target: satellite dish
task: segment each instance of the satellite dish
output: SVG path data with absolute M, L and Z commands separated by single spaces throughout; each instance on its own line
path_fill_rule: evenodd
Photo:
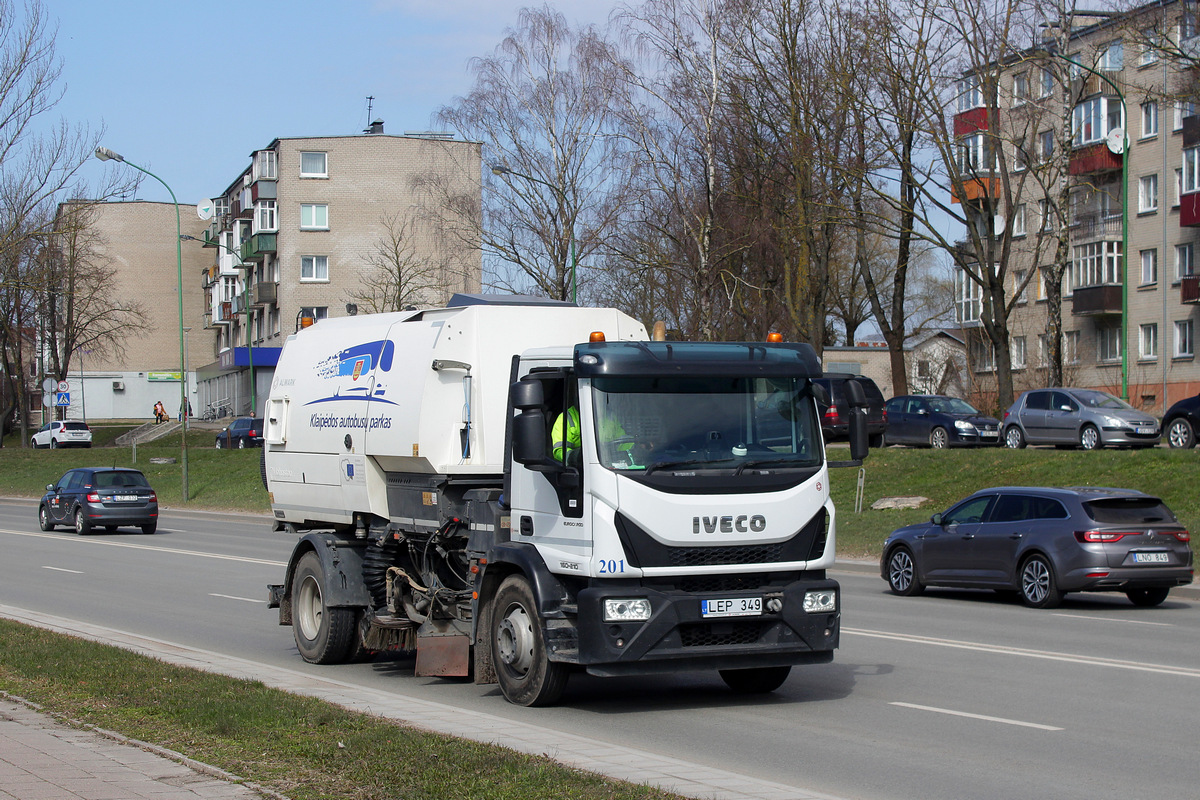
M 998 214 L 993 217 L 993 234 L 995 237 L 999 237 L 1003 235 L 1006 228 L 1006 220 L 1004 216 L 1000 214 Z
M 212 219 L 215 213 L 215 208 L 213 202 L 210 200 L 204 200 L 196 204 L 196 209 L 198 217 L 202 220 L 208 220 Z
M 1116 127 L 1109 131 L 1106 142 L 1108 150 L 1116 155 L 1120 155 L 1124 152 L 1125 146 L 1125 134 L 1124 129 L 1120 127 Z

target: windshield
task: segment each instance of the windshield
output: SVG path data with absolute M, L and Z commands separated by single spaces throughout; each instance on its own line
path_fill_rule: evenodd
M 940 413 L 961 414 L 969 414 L 976 415 L 981 413 L 968 403 L 958 398 L 944 397 L 932 397 L 927 401 L 932 411 Z
M 747 469 L 754 468 L 809 467 L 819 465 L 821 459 L 820 440 L 811 398 L 802 393 L 804 378 L 671 377 L 597 378 L 593 380 L 596 435 L 601 463 L 613 470 L 653 470 L 684 464 L 694 468 Z
M 1096 390 L 1076 390 L 1071 393 L 1085 406 L 1090 408 L 1135 410 L 1131 405 L 1108 393 Z

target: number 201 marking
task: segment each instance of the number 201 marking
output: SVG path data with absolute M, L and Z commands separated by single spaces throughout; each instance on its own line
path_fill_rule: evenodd
M 599 574 L 623 573 L 625 570 L 625 565 L 623 560 L 608 560 L 599 560 Z

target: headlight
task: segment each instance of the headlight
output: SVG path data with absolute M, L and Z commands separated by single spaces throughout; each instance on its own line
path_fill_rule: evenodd
M 1131 426 L 1125 419 L 1113 417 L 1104 417 L 1104 423 L 1106 427 L 1126 428 Z
M 651 605 L 649 600 L 645 598 L 618 598 L 603 600 L 603 622 L 637 622 L 649 620 L 651 614 Z
M 956 420 L 954 424 L 957 429 L 964 432 L 975 432 L 975 426 L 971 423 L 964 420 Z
M 805 613 L 820 613 L 835 612 L 837 609 L 837 592 L 833 589 L 826 589 L 805 592 L 803 606 Z

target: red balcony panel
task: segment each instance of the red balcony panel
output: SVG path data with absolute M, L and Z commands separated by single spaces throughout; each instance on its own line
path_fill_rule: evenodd
M 1200 303 L 1200 276 L 1194 275 L 1184 276 L 1181 280 L 1181 302 L 1187 304 L 1196 304 Z
M 1180 199 L 1180 227 L 1191 227 L 1200 226 L 1200 191 L 1187 194 L 1183 194 Z
M 963 179 L 963 192 L 966 201 L 970 202 L 981 199 L 992 197 L 998 197 L 1002 191 L 1002 183 L 999 177 L 990 179 L 986 178 Z M 963 203 L 964 197 L 958 196 L 956 189 L 952 187 L 952 203 Z
M 988 120 L 988 107 L 979 107 L 954 115 L 954 135 L 957 137 L 989 129 Z
M 1111 152 L 1103 141 L 1077 149 L 1072 153 L 1069 164 L 1069 174 L 1073 176 L 1092 174 L 1111 171 L 1120 171 L 1122 162 L 1122 157 Z

